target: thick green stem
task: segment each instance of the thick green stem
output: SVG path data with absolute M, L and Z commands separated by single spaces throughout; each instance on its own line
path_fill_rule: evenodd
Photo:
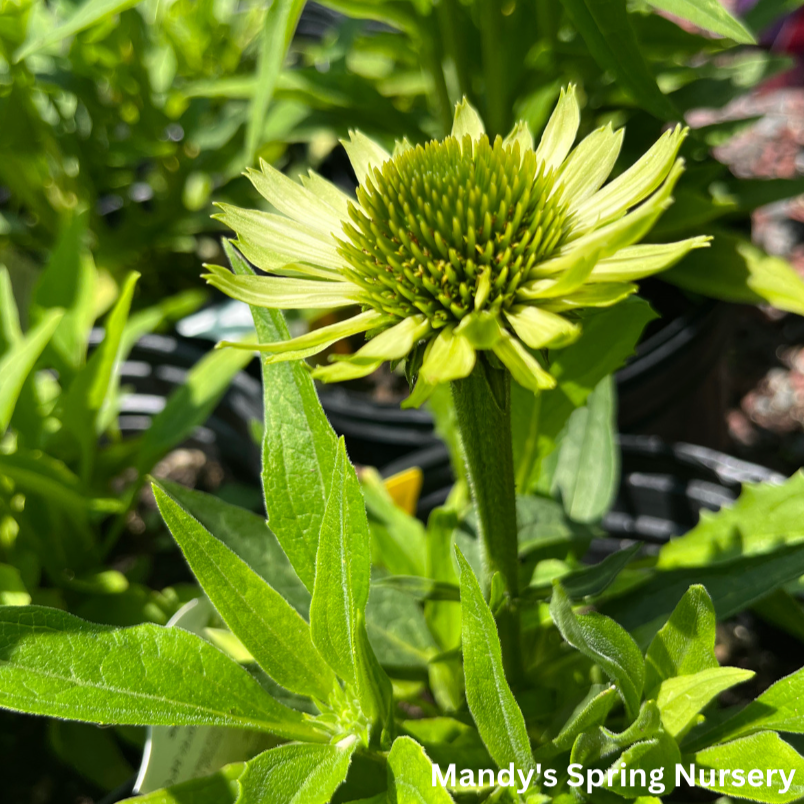
M 467 378 L 452 383 L 457 419 L 467 464 L 467 472 L 478 521 L 488 579 L 496 572 L 500 573 L 509 600 L 496 616 L 507 674 L 511 684 L 516 684 L 521 672 L 519 645 L 519 621 L 517 603 L 519 589 L 517 525 L 510 410 L 510 376 L 507 371 L 494 368 L 481 356 L 472 374 Z
M 491 140 L 498 135 L 504 136 L 508 111 L 507 88 L 505 73 L 505 44 L 503 40 L 502 27 L 503 17 L 499 0 L 483 0 L 480 4 L 481 20 L 481 37 L 482 57 L 485 80 L 486 110 L 485 120 L 487 131 Z

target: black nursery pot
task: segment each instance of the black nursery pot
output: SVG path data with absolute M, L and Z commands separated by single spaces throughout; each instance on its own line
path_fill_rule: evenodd
M 732 306 L 711 300 L 694 302 L 678 289 L 658 280 L 643 282 L 642 293 L 662 316 L 648 325 L 634 356 L 615 374 L 618 394 L 618 423 L 620 432 L 659 436 L 669 443 L 678 442 L 693 443 L 722 450 L 728 443 L 726 420 L 728 389 L 726 378 L 726 356 L 731 335 Z
M 621 478 L 617 499 L 601 525 L 608 535 L 591 543 L 590 559 L 601 558 L 622 546 L 623 541 L 639 540 L 649 545 L 660 545 L 696 526 L 701 509 L 715 511 L 737 499 L 744 483 L 784 482 L 783 476 L 763 467 L 740 460 L 708 448 L 683 443 L 667 444 L 657 437 L 620 434 Z M 453 481 L 448 451 L 442 443 L 433 447 L 410 454 L 384 468 L 383 475 L 388 476 L 413 466 L 421 467 L 423 474 L 423 486 L 416 515 L 425 522 L 433 509 L 446 501 Z

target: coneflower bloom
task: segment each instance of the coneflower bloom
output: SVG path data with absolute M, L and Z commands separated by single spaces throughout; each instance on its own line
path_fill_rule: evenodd
M 693 249 L 707 245 L 709 238 L 700 237 L 662 245 L 637 245 L 672 201 L 671 193 L 684 167 L 677 154 L 687 132 L 680 127 L 665 133 L 641 159 L 610 183 L 605 184 L 619 156 L 624 132 L 605 125 L 573 147 L 581 117 L 573 86 L 563 93 L 537 148 L 526 124 L 520 122 L 508 137 L 491 142 L 476 111 L 465 101 L 457 105 L 451 136 L 416 147 L 400 142 L 392 155 L 357 131 L 344 144 L 360 184 L 353 199 L 313 172 L 300 185 L 265 163 L 247 175 L 278 214 L 221 205 L 218 218 L 237 233 L 236 246 L 254 265 L 273 276 L 235 276 L 227 269 L 211 265 L 205 279 L 230 296 L 260 307 L 287 309 L 360 308 L 352 317 L 286 341 L 255 346 L 273 361 L 307 358 L 348 337 L 365 332 L 370 340 L 353 354 L 314 369 L 314 376 L 328 383 L 366 376 L 386 361 L 414 360 L 417 384 L 409 403 L 420 404 L 437 384 L 466 378 L 474 368 L 478 351 L 492 352 L 519 384 L 536 391 L 556 384 L 539 351 L 568 345 L 579 335 L 578 309 L 611 306 L 637 290 L 634 281 L 668 268 Z

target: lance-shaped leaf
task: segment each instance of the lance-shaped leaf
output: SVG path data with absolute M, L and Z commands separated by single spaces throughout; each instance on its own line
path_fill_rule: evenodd
M 75 9 L 71 15 L 60 24 L 55 26 L 49 26 L 45 33 L 37 38 L 24 44 L 14 56 L 14 61 L 19 61 L 44 48 L 48 47 L 89 27 L 109 16 L 120 12 L 137 4 L 140 0 L 87 0 L 81 5 Z
M 262 365 L 264 392 L 265 425 L 263 443 L 263 481 L 268 522 L 300 578 L 309 591 L 313 590 L 318 539 L 334 467 L 337 440 L 323 412 L 312 380 L 301 362 L 271 363 L 264 357 Z M 289 333 L 281 312 L 258 307 L 251 307 L 259 340 L 266 343 L 289 339 Z M 250 267 L 228 242 L 223 243 L 235 274 L 254 275 Z
M 273 680 L 292 692 L 326 701 L 336 681 L 334 675 L 324 662 L 312 642 L 308 624 L 287 601 L 232 551 L 212 535 L 159 487 L 154 484 L 153 489 L 160 512 L 204 591 L 232 632 Z
M 693 674 L 666 679 L 662 684 L 656 701 L 662 714 L 662 722 L 666 731 L 673 737 L 682 736 L 693 725 L 697 714 L 719 694 L 733 686 L 748 680 L 754 676 L 754 672 L 732 667 L 712 667 Z
M 347 747 L 332 745 L 297 744 L 284 745 L 265 752 L 248 762 L 245 770 L 238 780 L 240 788 L 237 804 L 327 804 L 346 776 L 356 742 Z
M 54 310 L 49 312 L 36 327 L 31 330 L 25 337 L 14 344 L 0 357 L 0 376 L 2 380 L 0 387 L 0 435 L 4 434 L 13 414 L 19 396 L 25 382 L 60 321 L 63 313 Z
M 470 565 L 461 552 L 456 548 L 460 574 L 462 625 L 462 646 L 467 702 L 480 735 L 490 754 L 499 767 L 505 768 L 512 762 L 524 771 L 535 768 L 524 718 L 505 677 L 500 642 L 493 615 L 483 596 L 480 586 Z
M 318 546 L 315 581 L 310 611 L 311 630 L 314 643 L 329 665 L 346 681 L 356 684 L 356 664 L 355 649 L 359 618 L 364 613 L 368 598 L 370 571 L 369 530 L 360 486 L 354 470 L 347 457 L 344 442 L 340 439 L 338 446 L 336 461 Z
M 774 730 L 799 734 L 804 733 L 804 719 L 801 714 L 801 701 L 804 694 L 804 668 L 778 681 L 753 701 L 731 718 L 697 734 L 691 735 L 690 750 L 706 745 L 732 739 L 765 730 Z
M 642 55 L 634 31 L 628 18 L 625 0 L 562 0 L 563 5 L 574 26 L 584 39 L 591 53 L 602 69 L 611 71 L 621 86 L 633 97 L 636 102 L 654 115 L 664 120 L 673 120 L 679 117 L 670 100 L 661 92 Z
M 235 804 L 239 791 L 237 780 L 242 774 L 245 768 L 245 762 L 237 762 L 225 766 L 217 772 L 126 800 L 126 804 Z
M 388 804 L 452 804 L 453 798 L 444 787 L 433 784 L 433 767 L 423 748 L 409 737 L 399 737 L 394 743 L 388 757 L 389 783 Z
M 568 597 L 560 584 L 556 582 L 550 606 L 550 613 L 561 634 L 567 642 L 600 666 L 609 678 L 617 685 L 624 702 L 629 717 L 635 717 L 638 711 L 645 677 L 645 664 L 638 646 L 627 632 L 619 625 L 609 618 L 596 613 L 576 615 Z
M 166 628 L 148 624 L 122 629 L 89 623 L 60 610 L 37 607 L 0 607 L 0 707 L 27 713 L 104 724 L 133 725 L 211 725 L 255 729 L 290 739 L 321 740 L 321 736 L 299 713 L 278 703 L 241 667 L 200 637 L 178 628 Z
M 729 13 L 723 5 L 717 0 L 648 0 L 652 6 L 686 20 L 703 29 L 732 39 L 736 42 L 743 44 L 755 44 L 755 39 L 742 23 Z
M 116 388 L 116 383 L 122 357 L 122 338 L 139 274 L 135 272 L 128 275 L 116 304 L 106 319 L 104 339 L 83 368 L 77 373 L 64 398 L 63 429 L 77 439 L 82 453 L 82 473 L 85 478 L 89 476 L 94 458 L 94 446 L 105 410 L 111 404 Z
M 716 616 L 714 606 L 704 586 L 696 585 L 688 589 L 666 623 L 653 638 L 646 655 L 646 673 L 645 692 L 650 697 L 654 697 L 662 681 L 678 676 L 684 676 L 719 666 L 714 652 L 716 635 Z
M 310 595 L 299 579 L 273 533 L 269 529 L 264 518 L 248 510 L 226 502 L 215 496 L 185 487 L 160 478 L 159 485 L 191 515 L 196 519 L 218 540 L 222 542 L 240 558 L 298 611 L 301 616 L 308 620 Z
M 786 804 L 804 797 L 804 758 L 777 734 L 768 730 L 704 750 L 684 759 L 683 766 L 694 763 L 697 771 L 702 771 L 704 782 L 697 773 L 695 783 L 702 787 L 729 796 L 745 798 L 769 804 Z M 766 768 L 779 769 L 771 777 L 772 784 L 768 785 Z M 751 776 L 751 768 L 761 769 L 758 776 Z M 731 771 L 741 771 L 740 777 L 733 775 Z

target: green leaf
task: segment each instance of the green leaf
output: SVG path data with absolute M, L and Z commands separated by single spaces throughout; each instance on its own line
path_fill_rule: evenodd
M 19 315 L 8 270 L 4 265 L 0 264 L 0 355 L 2 355 L 22 338 L 22 330 L 20 324 Z
M 278 747 L 262 753 L 247 763 L 246 768 L 238 782 L 240 789 L 236 804 L 327 804 L 346 776 L 356 743 L 352 737 L 353 742 L 348 748 L 332 745 L 291 744 Z
M 602 609 L 631 632 L 640 644 L 647 643 L 670 614 L 692 583 L 699 583 L 705 587 L 712 599 L 719 620 L 732 616 L 750 606 L 776 589 L 804 574 L 804 544 L 780 548 L 772 553 L 744 557 L 718 563 L 712 566 L 684 568 L 658 572 L 648 577 L 643 585 L 606 604 Z M 734 577 L 739 577 L 740 583 L 734 583 Z
M 672 793 L 675 787 L 675 769 L 682 757 L 677 744 L 667 732 L 659 731 L 657 735 L 649 740 L 638 742 L 629 747 L 610 767 L 616 771 L 624 767 L 628 769 L 629 784 L 625 786 L 620 785 L 619 774 L 613 776 L 614 784 L 608 789 L 630 800 L 635 796 L 646 797 L 652 794 L 649 781 L 651 772 L 661 768 L 667 795 Z M 639 775 L 634 778 L 635 783 L 632 787 L 630 774 L 640 769 L 644 771 L 647 784 L 643 785 L 638 783 Z
M 214 536 L 231 550 L 255 572 L 266 581 L 307 620 L 311 596 L 299 579 L 273 533 L 269 529 L 264 518 L 242 508 L 225 502 L 217 497 L 187 488 L 179 484 L 160 479 L 159 485 Z
M 101 21 L 106 17 L 132 7 L 137 4 L 140 0 L 88 0 L 76 9 L 70 17 L 59 25 L 48 29 L 45 34 L 23 45 L 14 55 L 14 61 L 17 62 L 37 52 L 79 32 Z
M 65 220 L 47 264 L 33 291 L 30 306 L 32 320 L 38 322 L 48 310 L 60 309 L 65 312 L 53 339 L 53 349 L 61 363 L 57 368 L 75 371 L 85 362 L 88 336 L 96 315 L 95 304 L 96 271 L 91 257 L 84 244 L 87 233 L 88 213 L 84 212 L 71 216 Z
M 571 763 L 589 765 L 608 758 L 620 752 L 624 748 L 653 737 L 659 733 L 661 728 L 661 716 L 655 701 L 650 700 L 643 703 L 631 725 L 622 732 L 616 733 L 602 726 L 581 733 L 573 745 L 570 759 Z
M 757 304 L 768 303 L 782 310 L 804 315 L 804 282 L 785 259 L 768 255 L 744 238 L 717 231 L 711 247 L 703 257 L 699 251 L 691 253 L 681 263 L 662 274 L 662 278 L 688 291 L 737 303 Z
M 602 668 L 604 672 L 617 686 L 629 717 L 634 718 L 638 712 L 645 676 L 645 664 L 638 646 L 627 632 L 613 620 L 597 613 L 577 615 L 573 612 L 570 600 L 560 584 L 556 581 L 550 607 L 550 613 L 557 627 L 566 641 Z
M 681 117 L 670 100 L 660 90 L 641 52 L 627 13 L 625 0 L 561 0 L 570 19 L 585 41 L 594 59 L 603 70 L 611 71 L 618 84 L 631 95 L 636 104 L 662 120 L 677 120 Z
M 505 768 L 511 763 L 524 771 L 535 768 L 524 718 L 505 677 L 500 642 L 493 615 L 484 599 L 480 586 L 470 565 L 457 547 L 456 552 L 460 574 L 462 625 L 462 645 L 467 702 L 482 740 L 498 767 Z
M 406 594 L 420 601 L 460 601 L 460 591 L 457 584 L 435 581 L 428 578 L 417 576 L 388 576 L 379 579 L 374 583 L 374 587 L 393 589 Z
M 672 737 L 681 737 L 694 725 L 697 714 L 713 700 L 717 695 L 735 685 L 753 678 L 755 672 L 732 667 L 712 667 L 690 675 L 685 675 L 667 679 L 662 682 L 657 699 L 657 703 L 662 715 L 662 722 L 665 729 Z
M 189 437 L 195 429 L 206 421 L 228 389 L 233 377 L 253 359 L 250 353 L 232 349 L 225 349 L 209 352 L 188 372 L 184 384 L 171 393 L 164 407 L 152 420 L 150 426 L 143 437 L 137 460 L 137 468 L 141 477 L 147 474 L 162 457 Z
M 652 6 L 687 20 L 697 26 L 704 29 L 731 39 L 738 43 L 745 44 L 756 44 L 754 37 L 739 20 L 734 17 L 716 0 L 647 0 Z
M 130 316 L 123 333 L 122 348 L 123 354 L 127 355 L 137 340 L 144 335 L 161 328 L 169 323 L 177 321 L 195 312 L 207 298 L 207 294 L 199 290 L 189 290 L 167 298 L 141 311 L 134 313 Z
M 16 711 L 101 724 L 134 725 L 213 725 L 255 729 L 290 739 L 321 739 L 317 731 L 305 722 L 301 714 L 274 701 L 246 671 L 201 638 L 178 628 L 167 628 L 146 624 L 124 629 L 92 624 L 59 610 L 32 606 L 0 608 L 0 706 Z
M 215 773 L 188 781 L 144 795 L 126 799 L 126 804 L 234 804 L 239 793 L 238 780 L 247 765 L 243 762 L 229 764 Z
M 247 159 L 251 162 L 259 146 L 265 124 L 265 119 L 287 51 L 293 37 L 305 0 L 274 0 L 268 8 L 265 18 L 257 67 L 257 76 L 256 89 L 252 97 L 246 134 L 246 145 Z
M 369 534 L 362 494 L 354 469 L 347 457 L 344 443 L 342 438 L 338 444 L 337 458 L 318 545 L 315 582 L 310 611 L 311 630 L 313 642 L 329 665 L 343 679 L 355 685 L 355 644 L 359 615 L 364 612 L 368 598 L 370 571 Z
M 648 697 L 655 697 L 661 683 L 670 678 L 692 674 L 708 669 L 716 668 L 718 664 L 715 654 L 716 618 L 714 606 L 705 588 L 699 584 L 689 588 L 676 606 L 667 622 L 658 632 L 651 642 L 646 655 L 646 675 L 645 692 Z
M 226 624 L 270 677 L 289 691 L 327 701 L 336 680 L 313 645 L 308 624 L 271 586 L 225 545 L 216 539 L 160 488 L 154 483 L 153 490 L 160 512 L 203 589 Z
M 15 566 L 0 563 L 0 606 L 25 606 L 31 603 L 31 597 L 24 584 L 19 571 Z
M 561 584 L 570 599 L 576 600 L 582 598 L 601 594 L 616 578 L 619 574 L 636 555 L 642 546 L 639 542 L 630 547 L 613 553 L 597 564 L 573 571 L 561 577 Z M 552 582 L 545 582 L 538 585 L 534 584 L 523 590 L 522 597 L 526 599 L 531 598 L 541 598 L 552 590 Z
M 372 579 L 371 591 L 366 611 L 366 628 L 373 648 L 379 660 L 388 671 L 403 678 L 412 675 L 420 675 L 426 672 L 429 660 L 438 650 L 421 608 L 411 597 Z
M 531 489 L 539 477 L 540 462 L 555 449 L 558 436 L 574 409 L 584 405 L 594 389 L 604 378 L 618 369 L 633 352 L 645 326 L 657 316 L 644 300 L 632 297 L 610 309 L 586 315 L 583 319 L 581 336 L 574 344 L 550 354 L 550 369 L 557 382 L 557 388 L 536 395 L 512 383 L 512 425 L 516 482 L 521 494 Z
M 601 689 L 600 685 L 594 685 L 588 695 L 577 707 L 561 729 L 558 735 L 549 742 L 543 745 L 536 751 L 535 756 L 537 760 L 548 759 L 571 749 L 577 737 L 585 732 L 589 732 L 605 723 L 607 717 L 618 697 L 617 687 L 612 686 Z
M 409 737 L 401 737 L 395 740 L 388 757 L 389 783 L 388 804 L 452 804 L 453 798 L 444 787 L 433 785 L 433 767 L 423 748 Z
M 724 721 L 691 737 L 691 749 L 717 741 L 721 742 L 748 735 L 763 730 L 772 730 L 799 734 L 804 733 L 804 720 L 801 715 L 801 701 L 804 694 L 804 668 L 778 681 L 735 715 Z
M 4 434 L 11 420 L 16 404 L 25 382 L 54 333 L 62 317 L 62 311 L 52 310 L 29 332 L 0 357 L 0 375 L 3 379 L 0 389 L 0 435 Z
M 268 521 L 303 584 L 312 592 L 315 575 L 315 563 L 319 534 L 330 487 L 337 447 L 337 440 L 320 405 L 313 382 L 301 361 L 268 364 L 264 355 L 262 363 L 264 393 L 265 425 L 263 444 L 263 480 Z M 289 333 L 281 312 L 252 306 L 252 313 L 260 342 L 270 342 L 289 339 Z M 224 240 L 224 246 L 235 274 L 252 275 L 250 267 L 228 242 Z M 299 483 L 298 478 L 306 478 L 305 482 Z
M 85 480 L 89 478 L 93 467 L 96 441 L 103 417 L 113 400 L 122 357 L 121 341 L 139 274 L 134 271 L 128 275 L 116 304 L 106 319 L 104 339 L 85 366 L 78 371 L 64 398 L 63 429 L 77 441 L 81 451 L 81 474 Z
M 775 732 L 766 731 L 706 749 L 685 760 L 684 765 L 694 761 L 697 770 L 702 771 L 707 782 L 712 769 L 715 775 L 716 784 L 702 783 L 696 778 L 698 785 L 725 795 L 746 798 L 770 804 L 785 804 L 804 797 L 804 759 Z M 791 783 L 786 785 L 778 770 L 772 779 L 772 786 L 767 786 L 766 768 L 781 769 Z M 747 783 L 753 768 L 761 769 L 758 777 L 754 777 L 755 784 Z M 742 771 L 742 783 L 731 774 L 725 771 Z M 720 783 L 721 777 L 725 783 Z
M 614 436 L 615 424 L 615 392 L 613 379 L 610 375 L 601 381 L 587 399 L 586 405 L 575 410 L 569 418 L 566 435 L 561 439 L 557 465 L 553 478 L 553 491 L 559 493 L 567 515 L 573 520 L 586 523 L 599 521 L 609 509 L 616 495 L 619 483 L 619 455 Z
M 798 543 L 804 539 L 804 472 L 798 472 L 781 485 L 764 484 L 744 485 L 740 497 L 734 504 L 714 513 L 702 509 L 698 525 L 682 537 L 670 541 L 661 548 L 657 566 L 661 569 L 672 569 L 682 567 L 709 566 L 741 556 L 757 555 L 770 552 L 782 545 Z
M 804 5 L 804 0 L 760 0 L 744 14 L 744 18 L 747 24 L 755 31 L 762 31 L 768 26 Z

